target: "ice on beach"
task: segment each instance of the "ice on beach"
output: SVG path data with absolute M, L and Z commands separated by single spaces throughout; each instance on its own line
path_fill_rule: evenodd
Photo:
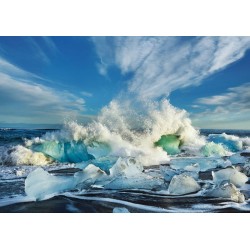
M 170 167 L 160 166 L 160 170 L 161 174 L 164 178 L 166 182 L 170 182 L 175 175 L 178 175 L 184 173 L 189 176 L 195 179 L 196 180 L 198 180 L 199 174 L 198 176 L 198 172 L 192 171 L 187 171 L 184 169 L 171 169 Z
M 118 176 L 120 175 L 128 177 L 138 176 L 138 175 L 142 174 L 143 168 L 142 164 L 137 160 L 136 159 L 136 158 L 129 157 L 127 158 L 118 158 L 118 159 L 115 164 L 114 164 L 110 170 L 111 177 L 112 176 Z
M 38 200 L 44 199 L 47 196 L 53 194 L 59 193 L 64 191 L 73 189 L 75 186 L 75 181 L 74 177 L 70 177 L 54 176 L 50 174 L 46 171 L 41 168 L 37 168 L 32 172 L 28 175 L 25 181 L 25 191 L 27 195 L 27 196 L 32 197 Z
M 246 162 L 246 158 L 242 156 L 238 153 L 236 154 L 235 154 L 229 157 L 229 161 L 230 160 L 232 164 L 244 164 Z
M 123 207 L 116 207 L 113 209 L 113 213 L 130 213 L 128 209 Z
M 237 169 L 233 168 L 226 168 L 228 169 L 224 169 L 214 172 L 213 170 L 212 172 L 213 180 L 216 184 L 220 184 L 222 181 L 226 180 L 233 184 L 237 187 L 241 187 L 242 186 L 248 181 L 248 177 L 244 174 L 238 171 Z
M 98 167 L 92 164 L 90 164 L 82 171 L 76 172 L 74 175 L 75 182 L 76 184 L 76 188 L 81 189 L 82 189 L 88 186 L 95 184 L 95 183 L 97 180 L 102 181 L 100 180 L 105 180 L 106 175 L 107 176 L 105 172 Z
M 199 184 L 190 176 L 186 175 L 187 174 L 183 173 L 182 174 L 174 176 L 171 181 L 168 188 L 169 193 L 175 195 L 182 195 L 196 192 L 200 190 L 201 188 Z
M 223 181 L 219 186 L 215 187 L 216 188 L 212 190 L 207 192 L 206 195 L 210 197 L 222 198 L 226 198 L 230 199 L 235 202 L 239 203 L 243 203 L 245 200 L 245 196 L 237 189 L 235 185 L 226 181 Z

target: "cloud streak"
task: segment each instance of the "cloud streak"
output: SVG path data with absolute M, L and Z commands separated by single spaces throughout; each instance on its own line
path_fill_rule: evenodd
M 206 125 L 211 128 L 211 125 L 216 127 L 220 126 L 226 128 L 230 122 L 231 126 L 235 123 L 235 128 L 240 128 L 240 126 L 249 128 L 250 124 L 250 83 L 244 83 L 239 86 L 235 87 L 229 88 L 225 92 L 220 95 L 216 95 L 197 99 L 196 101 L 202 109 L 202 105 L 204 105 L 203 109 L 204 111 L 193 115 L 194 122 L 202 124 L 202 126 Z
M 250 37 L 192 37 L 188 39 L 184 39 L 180 37 L 110 37 L 106 38 L 102 37 L 94 37 L 93 41 L 95 45 L 97 53 L 106 66 L 102 70 L 104 74 L 113 66 L 118 67 L 123 75 L 132 73 L 132 77 L 128 80 L 128 91 L 135 93 L 141 99 L 156 99 L 163 96 L 168 96 L 173 90 L 201 84 L 203 79 L 224 68 L 243 57 L 245 53 L 250 47 Z
M 59 123 L 63 122 L 65 118 L 71 118 L 76 119 L 82 116 L 82 113 L 85 109 L 85 103 L 84 99 L 73 94 L 67 91 L 57 89 L 49 87 L 41 83 L 41 78 L 29 72 L 23 70 L 0 57 L 0 105 L 1 109 L 0 118 L 1 120 L 15 123 L 19 122 L 52 123 Z

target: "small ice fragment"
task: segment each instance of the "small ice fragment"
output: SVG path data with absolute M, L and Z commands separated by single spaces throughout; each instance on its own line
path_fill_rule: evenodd
M 190 176 L 186 175 L 186 173 L 182 173 L 182 174 L 174 176 L 171 181 L 168 189 L 170 194 L 176 195 L 180 195 L 192 193 L 199 191 L 201 188 L 199 184 Z
M 217 187 L 211 191 L 208 191 L 206 195 L 212 197 L 224 198 L 228 198 L 235 202 L 242 203 L 245 201 L 245 196 L 237 189 L 235 185 L 226 181 L 224 181 Z
M 16 170 L 15 172 L 17 177 L 18 176 L 23 176 L 25 173 L 25 169 L 19 169 L 21 170 Z
M 235 154 L 231 156 L 230 156 L 229 160 L 230 160 L 232 164 L 244 164 L 246 162 L 246 158 L 237 153 L 238 154 Z
M 168 167 L 162 166 L 160 166 L 160 171 L 166 182 L 170 182 L 175 175 L 179 175 L 183 173 L 184 173 L 189 176 L 195 179 L 196 180 L 198 180 L 199 177 L 198 172 L 191 171 L 187 171 L 183 169 L 172 169 Z
M 237 187 L 241 187 L 242 186 L 248 181 L 248 177 L 244 174 L 240 172 L 236 169 L 232 168 L 226 168 L 228 169 L 224 169 L 214 172 L 213 170 L 212 172 L 213 180 L 216 184 L 220 184 L 222 181 L 226 180 L 233 184 Z
M 123 207 L 116 207 L 113 209 L 113 213 L 130 213 L 128 209 Z

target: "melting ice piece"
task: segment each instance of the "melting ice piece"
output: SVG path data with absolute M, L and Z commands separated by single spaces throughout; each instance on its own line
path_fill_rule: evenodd
M 224 181 L 218 186 L 214 189 L 210 191 L 207 192 L 206 195 L 212 197 L 224 198 L 228 198 L 235 202 L 242 203 L 245 201 L 245 196 L 237 189 L 235 185 L 226 181 Z
M 220 134 L 211 134 L 208 136 L 208 140 L 211 142 L 218 143 L 216 144 L 221 144 L 225 147 L 230 151 L 235 152 L 242 150 L 243 144 L 239 137 L 231 135 L 228 135 L 224 133 Z
M 113 213 L 130 213 L 128 209 L 123 207 L 116 207 L 113 209 Z
M 175 175 L 172 179 L 168 188 L 169 193 L 175 195 L 180 195 L 192 193 L 199 191 L 201 188 L 199 184 L 193 178 L 189 176 L 184 173 L 183 173 L 179 175 Z
M 246 158 L 242 156 L 239 154 L 235 154 L 231 156 L 230 155 L 229 160 L 230 160 L 232 164 L 244 164 L 246 162 Z
M 124 189 L 136 189 L 155 190 L 161 190 L 166 189 L 166 187 L 163 180 L 159 178 L 151 178 L 150 176 L 144 175 L 145 176 L 135 177 L 129 177 L 129 178 L 121 176 L 114 179 L 109 183 L 104 186 L 105 189 L 117 190 Z
M 213 180 L 216 184 L 220 184 L 221 182 L 225 180 L 228 181 L 233 184 L 237 187 L 241 187 L 242 186 L 248 181 L 248 177 L 244 174 L 233 168 L 226 168 L 228 169 L 224 169 L 214 172 L 213 170 L 212 172 Z
M 165 181 L 170 182 L 175 175 L 179 175 L 183 173 L 187 174 L 186 175 L 191 177 L 195 179 L 196 180 L 198 180 L 199 174 L 198 176 L 198 172 L 187 171 L 182 169 L 172 169 L 168 167 L 162 166 L 160 166 L 160 171 L 165 180 Z
M 105 172 L 103 171 L 98 167 L 92 164 L 89 164 L 83 171 L 77 172 L 74 175 L 75 181 L 77 184 L 77 188 L 83 189 L 84 188 L 94 184 L 97 180 L 104 180 L 106 176 Z
M 172 155 L 180 153 L 180 151 L 179 147 L 181 144 L 181 140 L 178 138 L 181 136 L 175 135 L 162 135 L 160 139 L 156 142 L 155 141 L 155 146 L 159 146 L 163 148 L 168 154 Z
M 229 152 L 224 148 L 222 144 L 217 144 L 213 142 L 210 142 L 208 143 L 204 146 L 201 148 L 201 153 L 205 156 L 207 157 L 212 156 L 222 156 L 229 155 Z
M 82 142 L 78 142 L 74 141 L 68 142 L 47 141 L 46 141 L 45 142 L 37 144 L 32 144 L 31 149 L 37 152 L 40 152 L 60 162 L 63 162 L 76 163 L 89 160 L 94 158 L 92 155 L 88 154 L 87 149 L 84 143 Z
M 27 177 L 25 181 L 25 191 L 28 196 L 36 198 L 38 200 L 43 199 L 48 195 L 49 195 L 62 192 L 68 190 L 74 189 L 76 184 L 75 181 L 74 177 L 70 177 L 54 176 L 50 174 L 46 171 L 41 168 L 37 168 L 37 169 L 30 173 Z
M 117 162 L 116 162 L 110 170 L 111 176 L 117 176 L 121 175 L 129 177 L 137 176 L 141 174 L 142 174 L 143 168 L 142 164 L 134 158 L 130 157 L 126 158 L 118 158 Z

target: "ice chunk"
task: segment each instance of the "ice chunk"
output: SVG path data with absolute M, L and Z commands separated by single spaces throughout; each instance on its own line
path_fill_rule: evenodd
M 113 213 L 130 213 L 128 209 L 123 207 L 116 207 L 113 209 Z
M 245 198 L 243 194 L 237 189 L 235 185 L 226 181 L 224 181 L 218 186 L 214 189 L 210 191 L 207 192 L 206 195 L 212 197 L 224 198 L 228 198 L 235 202 L 242 203 L 245 201 Z
M 230 155 L 229 160 L 230 160 L 232 164 L 244 164 L 246 162 L 246 158 L 242 156 L 239 154 L 235 154 L 231 156 Z
M 216 144 L 221 144 L 230 151 L 235 152 L 242 150 L 243 144 L 239 137 L 231 135 L 228 135 L 224 133 L 220 134 L 211 134 L 208 136 L 208 140 L 211 142 L 218 143 Z
M 128 177 L 138 176 L 138 175 L 142 174 L 143 168 L 143 167 L 141 164 L 136 158 L 129 157 L 127 158 L 118 158 L 117 162 L 116 162 L 110 170 L 110 172 L 111 176 L 115 176 L 122 175 Z
M 201 189 L 200 185 L 191 177 L 183 173 L 184 174 L 176 175 L 174 176 L 171 181 L 168 189 L 169 193 L 175 195 L 180 195 L 197 192 L 198 191 Z
M 248 177 L 244 174 L 233 168 L 226 168 L 228 169 L 223 169 L 216 172 L 212 171 L 213 180 L 216 184 L 220 184 L 222 181 L 226 180 L 233 184 L 237 187 L 241 187 L 242 186 L 248 181 Z
M 207 157 L 212 156 L 222 156 L 229 155 L 229 152 L 224 148 L 222 144 L 217 144 L 213 142 L 211 142 L 207 143 L 205 146 L 204 145 L 201 149 L 202 154 Z
M 159 146 L 163 148 L 168 154 L 172 155 L 180 153 L 180 151 L 179 146 L 181 145 L 181 141 L 178 135 L 162 135 L 160 139 L 156 143 L 155 141 L 155 146 Z
M 149 176 L 145 175 L 144 176 L 136 177 L 129 177 L 129 178 L 121 176 L 114 179 L 109 183 L 104 186 L 105 189 L 119 190 L 122 189 L 138 189 L 155 190 L 159 190 L 166 189 L 166 187 L 163 180 L 159 178 L 153 178 Z
M 196 180 L 198 180 L 198 176 L 199 177 L 197 172 L 187 171 L 186 171 L 182 169 L 171 169 L 170 167 L 160 166 L 160 171 L 165 180 L 165 181 L 170 182 L 175 175 L 178 175 L 184 173 L 189 176 L 195 179 Z
M 68 142 L 47 141 L 46 141 L 41 143 L 32 145 L 31 148 L 33 151 L 40 152 L 60 162 L 65 162 L 76 163 L 89 160 L 94 158 L 92 155 L 88 154 L 87 149 L 84 143 L 82 142 L 78 142 L 74 141 Z
M 36 198 L 38 200 L 43 199 L 48 195 L 49 195 L 62 192 L 68 190 L 74 189 L 76 184 L 75 181 L 74 177 L 70 177 L 54 176 L 50 174 L 46 171 L 41 168 L 37 168 L 37 169 L 30 173 L 27 177 L 25 181 L 25 191 L 28 196 Z

